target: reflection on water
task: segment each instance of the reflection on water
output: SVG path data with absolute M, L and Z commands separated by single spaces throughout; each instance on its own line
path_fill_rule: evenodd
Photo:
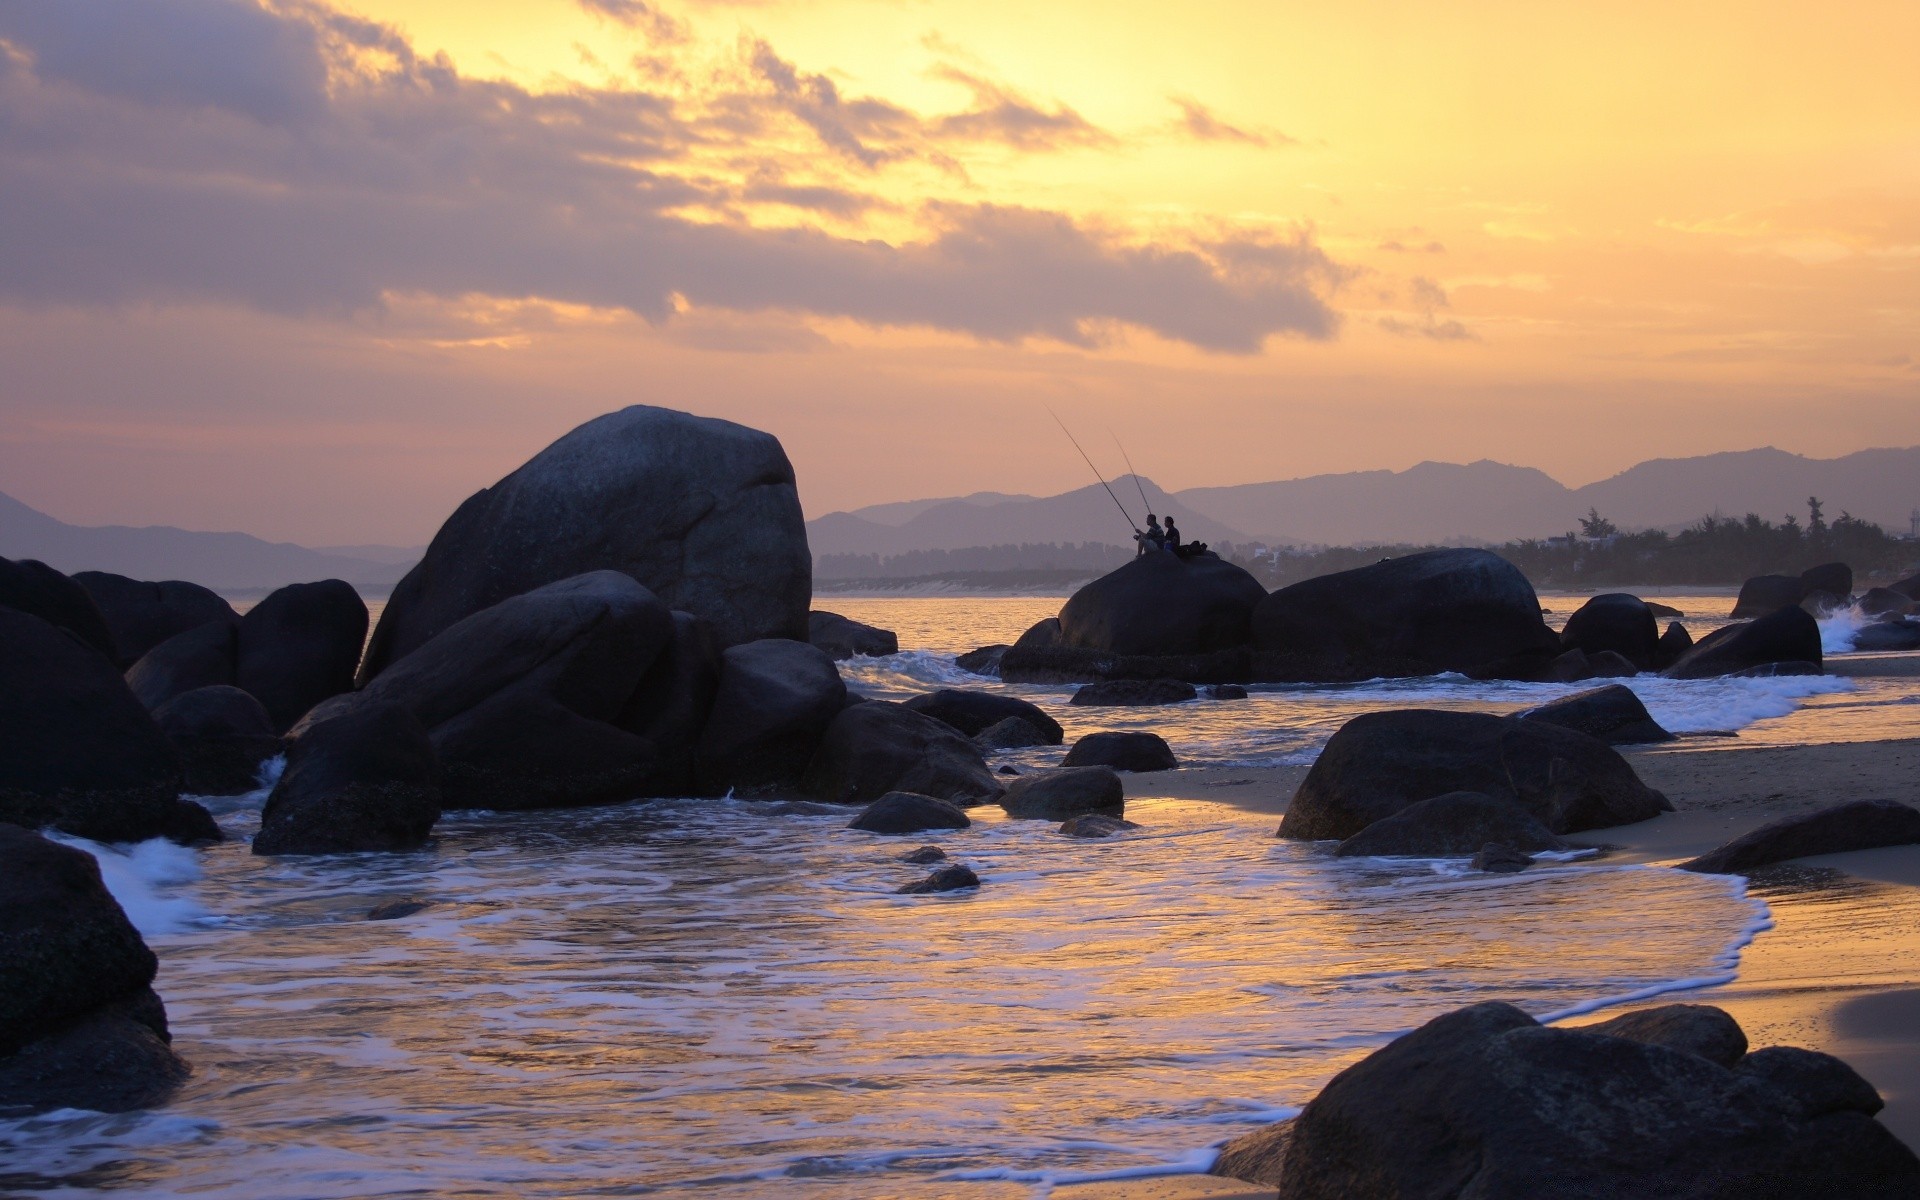
M 1512 877 L 1466 876 L 1457 865 L 1349 861 L 1272 838 L 1271 820 L 1173 800 L 1136 803 L 1144 834 L 1090 843 L 976 810 L 977 826 L 936 839 L 986 880 L 977 893 L 915 898 L 892 893 L 919 872 L 893 857 L 917 842 L 847 832 L 842 816 L 769 818 L 747 803 L 674 801 L 585 811 L 450 816 L 432 847 L 411 855 L 259 860 L 235 842 L 208 852 L 201 881 L 156 886 L 213 916 L 153 939 L 180 1047 L 198 1071 L 179 1101 L 157 1116 L 56 1116 L 0 1125 L 14 1187 L 33 1193 L 59 1177 L 74 1185 L 214 1197 L 565 1196 L 686 1188 L 712 1196 L 762 1196 L 774 1185 L 825 1196 L 982 1195 L 979 1179 L 1166 1166 L 1309 1097 L 1333 1070 L 1393 1034 L 1458 1005 L 1498 996 L 1545 1014 L 1688 979 L 1720 979 L 1763 910 L 1731 880 L 1656 869 L 1560 864 Z M 370 923 L 367 908 L 400 895 L 433 902 L 414 918 Z M 257 819 L 244 809 L 223 819 L 241 833 Z

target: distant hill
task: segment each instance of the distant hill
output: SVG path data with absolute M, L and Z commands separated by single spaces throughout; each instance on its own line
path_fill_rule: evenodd
M 384 592 L 396 582 L 419 556 L 419 551 L 392 547 L 354 547 L 358 554 L 329 553 L 287 543 L 272 543 L 246 534 L 189 531 L 171 527 L 71 526 L 0 492 L 0 557 L 38 559 L 66 573 L 97 569 L 141 579 L 184 579 L 230 594 L 268 590 L 289 583 L 340 577 L 364 591 Z
M 1624 529 L 1665 528 L 1694 521 L 1710 512 L 1735 518 L 1751 511 L 1776 521 L 1790 513 L 1806 522 L 1808 496 L 1821 498 L 1829 522 L 1844 510 L 1898 534 L 1908 530 L 1911 511 L 1920 507 L 1920 447 L 1866 450 L 1834 459 L 1812 459 L 1769 447 L 1681 459 L 1654 459 L 1573 492 L 1580 515 L 1591 505 Z

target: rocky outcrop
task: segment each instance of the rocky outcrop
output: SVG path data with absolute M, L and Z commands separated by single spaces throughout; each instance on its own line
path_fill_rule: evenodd
M 153 719 L 178 753 L 184 772 L 183 790 L 194 795 L 229 795 L 249 792 L 260 786 L 259 775 L 261 765 L 285 748 L 263 706 L 249 693 L 230 685 L 216 685 L 182 693 L 158 708 Z
M 599 417 L 573 430 L 510 475 L 465 501 L 436 534 L 423 559 L 395 588 L 368 647 L 360 679 L 371 680 L 457 622 L 504 600 L 565 579 L 602 570 L 618 571 L 641 583 L 669 607 L 709 620 L 724 647 L 766 638 L 806 639 L 812 565 L 792 469 L 777 438 L 739 425 L 660 408 L 635 406 Z
M 1764 575 L 1747 579 L 1742 585 L 1731 614 L 1735 619 L 1761 616 L 1786 607 L 1797 606 L 1806 597 L 1807 589 L 1800 576 L 1776 575 Z
M 1251 614 L 1267 592 L 1246 570 L 1209 555 L 1185 559 L 1169 554 L 1143 554 L 1081 588 L 1064 604 L 1059 616 L 1059 642 L 1061 646 L 1127 655 L 1201 654 L 1247 644 L 1251 639 Z
M 945 800 L 913 793 L 896 791 L 887 793 L 869 805 L 847 826 L 851 829 L 885 835 L 901 835 L 921 832 L 932 829 L 966 829 L 972 822 L 959 807 Z
M 898 894 L 932 894 L 976 888 L 981 882 L 973 870 L 962 864 L 949 864 L 935 870 L 919 881 L 896 889 Z
M 1306 581 L 1277 590 L 1257 606 L 1252 620 L 1258 650 L 1300 663 L 1299 674 L 1333 680 L 1457 671 L 1492 677 L 1535 677 L 1561 649 L 1558 637 L 1544 624 L 1535 590 L 1518 568 L 1493 553 L 1476 549 L 1447 549 L 1418 553 Z M 1284 678 L 1286 674 L 1267 670 L 1262 678 Z
M 1816 674 L 1823 668 L 1821 637 L 1817 620 L 1797 606 L 1778 609 L 1754 620 L 1726 625 L 1703 638 L 1664 672 L 1669 678 L 1690 679 L 1729 675 L 1777 664 L 1806 663 Z
M 1825 1195 L 1874 1200 L 1920 1194 L 1920 1161 L 1875 1119 L 1880 1097 L 1841 1061 L 1809 1051 L 1770 1049 L 1746 1055 L 1731 1067 L 1688 1049 L 1585 1029 L 1546 1027 L 1510 1004 L 1486 1003 L 1448 1013 L 1403 1036 L 1335 1076 L 1282 1133 L 1263 1131 L 1258 1148 L 1239 1138 L 1225 1147 L 1219 1163 L 1278 1189 L 1279 1200 L 1403 1200 L 1407 1197 L 1671 1197 L 1677 1200 L 1773 1200 Z
M 1612 684 L 1562 698 L 1519 714 L 1526 718 L 1572 729 L 1613 745 L 1658 743 L 1675 740 L 1675 735 L 1660 726 L 1650 715 L 1636 693 L 1624 685 Z
M 1638 597 L 1622 592 L 1594 596 L 1570 616 L 1561 633 L 1562 644 L 1571 649 L 1579 649 L 1590 657 L 1607 650 L 1620 655 L 1638 669 L 1652 669 L 1658 657 L 1659 629 L 1651 609 Z
M 893 654 L 899 651 L 897 636 L 891 631 L 862 623 L 832 612 L 812 611 L 809 615 L 808 640 L 836 661 L 849 660 L 857 655 L 873 657 Z
M 65 629 L 110 659 L 118 661 L 118 652 L 104 620 L 92 598 L 79 583 L 39 561 L 0 559 L 0 606 L 33 615 L 59 628 Z
M 180 694 L 200 688 L 233 684 L 237 639 L 237 625 L 224 621 L 212 621 L 175 635 L 153 647 L 127 670 L 124 678 L 136 697 L 150 710 L 155 710 Z
M 367 633 L 368 610 L 354 588 L 343 580 L 288 585 L 270 594 L 245 614 L 239 623 L 233 683 L 260 699 L 278 732 L 286 731 L 319 702 L 351 689 Z
M 1351 719 L 1334 734 L 1294 795 L 1278 836 L 1309 840 L 1350 838 L 1370 825 L 1425 799 L 1451 792 L 1475 792 L 1516 803 L 1555 834 L 1633 823 L 1672 809 L 1663 795 L 1645 786 L 1616 751 L 1593 737 L 1551 724 L 1479 713 L 1410 709 L 1367 713 Z
M 847 691 L 831 658 L 808 643 L 768 638 L 731 647 L 724 652 L 717 691 L 696 751 L 697 773 L 704 791 L 752 794 L 796 787 L 831 721 L 847 706 Z
M 1124 817 L 1124 787 L 1118 775 L 1111 768 L 1095 766 L 1062 768 L 1018 777 L 1010 783 L 1000 803 L 1011 818 L 1062 821 L 1086 813 L 1100 813 L 1115 817 Z
M 1118 771 L 1149 772 L 1178 768 L 1178 760 L 1165 740 L 1158 734 L 1142 731 L 1108 731 L 1089 734 L 1079 738 L 1061 764 L 1068 767 L 1089 766 L 1106 766 Z
M 189 1066 L 172 1051 L 164 1006 L 152 989 L 158 963 L 103 883 L 92 856 L 10 825 L 0 824 L 0 1110 L 36 1112 L 69 1107 L 116 1113 L 160 1104 L 188 1076 Z
M 1063 731 L 1058 722 L 1038 706 L 1018 697 L 997 693 L 955 689 L 941 689 L 934 692 L 911 697 L 903 706 L 943 722 L 971 737 L 1007 718 L 1019 718 L 1046 736 L 1046 744 L 1057 745 L 1063 741 Z
M 1459 790 L 1416 802 L 1371 823 L 1341 842 L 1335 853 L 1343 857 L 1452 857 L 1473 855 L 1489 843 L 1497 843 L 1525 852 L 1566 850 L 1567 845 L 1516 800 Z
M 98 841 L 135 841 L 164 836 L 183 842 L 220 839 L 219 831 L 204 808 L 179 799 L 182 771 L 176 752 L 110 660 L 67 631 L 26 613 L 0 608 L 0 821 L 33 829 L 49 826 Z
M 1815 855 L 1920 843 L 1920 810 L 1895 801 L 1875 799 L 1841 803 L 1804 816 L 1790 817 L 1765 825 L 1706 854 L 1682 864 L 1681 869 L 1707 873 L 1743 874 L 1769 864 Z
M 1193 685 L 1177 679 L 1162 679 L 1146 680 L 1119 679 L 1088 684 L 1078 689 L 1069 703 L 1075 706 L 1153 706 L 1186 702 L 1197 698 L 1198 693 Z
M 442 810 L 438 767 L 429 735 L 412 712 L 390 701 L 372 700 L 337 706 L 331 715 L 302 726 L 289 749 L 286 768 L 267 799 L 252 849 L 256 855 L 313 854 L 412 850 L 424 843 Z
M 952 727 L 896 703 L 875 701 L 847 707 L 831 721 L 807 770 L 803 785 L 810 794 L 830 803 L 867 804 L 894 790 L 938 797 L 964 807 L 999 799 L 1002 789 L 986 765 L 978 746 Z
M 225 600 L 204 586 L 182 581 L 143 582 L 107 572 L 85 571 L 71 576 L 91 596 L 112 638 L 116 663 L 124 670 L 161 642 L 213 620 L 237 625 L 240 617 Z

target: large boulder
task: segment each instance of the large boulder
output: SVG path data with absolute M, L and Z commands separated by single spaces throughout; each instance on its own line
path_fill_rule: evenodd
M 1846 562 L 1831 562 L 1809 568 L 1800 574 L 1800 581 L 1807 594 L 1824 593 L 1838 598 L 1843 602 L 1852 595 L 1853 583 L 1853 572 Z
M 934 829 L 966 829 L 972 822 L 959 807 L 946 800 L 907 792 L 894 791 L 882 796 L 866 807 L 849 825 L 850 829 L 886 835 L 903 835 Z
M 1302 582 L 1275 591 L 1255 608 L 1253 634 L 1262 653 L 1297 660 L 1327 678 L 1362 678 L 1456 671 L 1476 674 L 1534 676 L 1561 650 L 1558 637 L 1544 623 L 1535 589 L 1515 566 L 1487 550 L 1443 549 L 1414 554 Z
M 365 682 L 463 618 L 517 595 L 568 578 L 600 570 L 616 570 L 638 581 L 674 609 L 709 620 L 724 646 L 768 638 L 806 639 L 811 588 L 811 560 L 793 472 L 777 438 L 743 426 L 661 408 L 635 406 L 596 418 L 570 432 L 495 485 L 469 498 L 440 528 L 419 564 L 397 585 L 378 624 L 360 671 Z
M 904 702 L 905 707 L 935 718 L 969 736 L 976 736 L 1004 719 L 1018 718 L 1045 734 L 1047 744 L 1057 745 L 1063 742 L 1063 730 L 1057 721 L 1032 702 L 1013 696 L 998 693 L 955 689 L 940 690 L 912 697 Z
M 797 785 L 830 723 L 846 707 L 847 691 L 831 657 L 811 644 L 783 639 L 767 639 L 729 647 L 723 654 L 717 691 L 696 751 L 698 776 L 705 791 L 721 792 L 729 789 L 748 794 Z
M 1853 647 L 1856 651 L 1869 652 L 1900 652 L 1920 649 L 1920 622 L 1908 620 L 1881 621 L 1859 628 L 1854 632 Z
M 391 701 L 361 700 L 334 707 L 329 715 L 301 727 L 288 752 L 287 766 L 267 799 L 251 850 L 258 855 L 311 854 L 412 850 L 424 843 L 441 812 L 438 764 L 427 731 L 410 711 Z
M 1178 768 L 1178 761 L 1165 739 L 1155 733 L 1144 731 L 1105 731 L 1083 735 L 1069 751 L 1062 764 L 1067 767 L 1090 766 L 1106 766 L 1118 771 L 1149 772 Z
M 1246 570 L 1207 554 L 1187 559 L 1166 553 L 1141 555 L 1079 589 L 1066 603 L 1059 614 L 1059 645 L 1126 655 L 1168 655 L 1201 654 L 1247 644 L 1251 639 L 1250 615 L 1266 596 L 1265 589 Z
M 845 708 L 831 721 L 805 774 L 805 789 L 824 802 L 865 805 L 894 790 L 938 797 L 964 807 L 999 799 L 1002 789 L 986 765 L 978 746 L 950 726 L 893 702 L 874 701 Z
M 219 831 L 204 808 L 179 799 L 182 779 L 178 756 L 145 707 L 135 698 L 115 664 L 72 634 L 26 613 L 0 608 L 0 821 L 34 829 L 46 826 L 99 841 L 135 841 L 164 836 L 180 841 L 219 840 Z
M 1640 670 L 1656 666 L 1660 632 L 1650 607 L 1638 597 L 1623 593 L 1595 595 L 1570 616 L 1561 633 L 1561 642 L 1567 647 L 1581 650 L 1591 657 L 1605 650 L 1619 654 Z
M 440 763 L 444 803 L 450 808 L 528 809 L 603 803 L 650 795 L 659 762 L 649 741 L 620 724 L 657 660 L 675 637 L 675 620 L 657 597 L 625 574 L 599 570 L 539 588 L 465 617 L 385 671 L 361 691 L 321 703 L 305 720 L 310 723 L 336 707 L 364 700 L 391 701 L 410 711 L 428 730 Z
M 1337 856 L 1430 857 L 1471 856 L 1489 843 L 1499 843 L 1526 852 L 1566 850 L 1566 844 L 1515 800 L 1472 792 L 1452 792 L 1414 803 L 1370 824 L 1343 841 L 1336 851 Z
M 1890 589 L 1904 595 L 1913 600 L 1920 601 L 1920 572 L 1889 584 Z
M 288 729 L 319 702 L 351 689 L 368 628 L 368 609 L 353 587 L 342 580 L 288 585 L 270 594 L 243 616 L 238 628 L 234 683 L 261 700 L 278 732 Z
M 1749 1043 L 1738 1022 L 1723 1010 L 1708 1005 L 1669 1004 L 1630 1012 L 1597 1023 L 1580 1027 L 1583 1032 L 1602 1034 L 1689 1052 L 1728 1068 L 1735 1067 L 1748 1052 Z
M 1670 1197 L 1674 1200 L 1782 1200 L 1810 1196 L 1844 1196 L 1861 1200 L 1920 1195 L 1920 1160 L 1873 1118 L 1880 1097 L 1839 1060 L 1807 1051 L 1749 1054 L 1732 1068 L 1686 1049 L 1583 1029 L 1547 1028 L 1511 1004 L 1482 1003 L 1438 1017 L 1337 1074 L 1292 1122 L 1267 1182 L 1277 1184 L 1279 1200 L 1404 1200 L 1408 1197 L 1473 1197 L 1496 1200 L 1542 1197 Z
M 1770 864 L 1807 856 L 1920 843 L 1920 810 L 1892 800 L 1876 799 L 1840 803 L 1810 814 L 1786 818 L 1763 826 L 1680 866 L 1684 869 L 1706 873 L 1743 874 Z
M 1657 743 L 1675 740 L 1675 736 L 1654 721 L 1637 694 L 1625 685 L 1613 684 L 1570 695 L 1524 712 L 1520 716 L 1575 730 L 1613 745 Z
M 1915 601 L 1902 592 L 1889 587 L 1876 587 L 1868 590 L 1858 601 L 1857 605 L 1863 614 L 1868 616 L 1889 617 L 1900 617 L 1915 610 Z
M 1693 679 L 1729 675 L 1775 664 L 1810 663 L 1816 674 L 1823 664 L 1820 630 L 1816 619 L 1796 605 L 1779 609 L 1753 620 L 1726 625 L 1701 639 L 1664 672 L 1669 678 Z
M 1771 574 L 1749 578 L 1742 584 L 1731 615 L 1735 618 L 1758 617 L 1785 607 L 1799 605 L 1809 591 L 1800 576 Z
M 1010 649 L 1049 649 L 1061 646 L 1063 636 L 1061 619 L 1057 616 L 1041 619 L 1022 633 Z
M 107 657 L 117 661 L 118 652 L 104 619 L 92 598 L 78 582 L 39 561 L 0 559 L 0 606 L 34 615 L 57 627 L 68 630 Z
M 722 650 L 710 623 L 689 613 L 674 611 L 671 638 L 636 687 L 628 703 L 614 723 L 641 738 L 654 764 L 647 788 L 650 795 L 693 795 L 697 787 L 695 755 L 701 731 L 705 728 L 721 676 Z
M 1124 786 L 1117 773 L 1105 766 L 1062 768 L 1018 777 L 1011 782 L 1000 802 L 1011 818 L 1063 821 L 1085 813 L 1101 813 L 1115 817 L 1124 817 Z
M 142 655 L 124 674 L 132 693 L 151 711 L 186 692 L 207 687 L 233 684 L 238 627 L 227 621 L 211 621 L 166 639 Z
M 957 655 L 954 660 L 957 667 L 970 673 L 990 677 L 999 675 L 1002 660 L 1006 652 L 1012 647 L 1008 644 L 996 643 Z
M 170 1050 L 165 1009 L 151 987 L 158 963 L 103 882 L 92 856 L 10 825 L 0 824 L 0 1110 L 42 1111 L 64 1107 L 117 1112 L 157 1105 L 187 1076 L 189 1067 Z
M 1350 720 L 1333 735 L 1296 792 L 1279 829 L 1279 836 L 1306 840 L 1345 839 L 1419 801 L 1452 792 L 1476 792 L 1517 803 L 1549 829 L 1559 834 L 1638 822 L 1672 809 L 1663 794 L 1645 786 L 1617 751 L 1589 735 L 1546 723 L 1480 713 L 1411 709 L 1365 713 Z
M 1691 634 L 1681 622 L 1673 621 L 1668 624 L 1659 641 L 1653 669 L 1664 671 L 1682 658 L 1695 644 Z
M 891 631 L 865 624 L 835 613 L 815 610 L 808 614 L 808 640 L 838 662 L 858 656 L 876 657 L 898 653 L 898 637 Z
M 214 685 L 182 693 L 154 710 L 154 719 L 180 756 L 184 773 L 183 790 L 194 795 L 228 795 L 246 793 L 259 787 L 260 766 L 285 748 L 261 702 L 251 694 L 230 685 Z
M 84 571 L 71 577 L 90 594 L 112 638 L 117 662 L 123 668 L 130 666 L 149 650 L 172 636 L 215 620 L 237 625 L 240 617 L 226 600 L 202 585 L 177 580 L 148 582 L 106 572 Z

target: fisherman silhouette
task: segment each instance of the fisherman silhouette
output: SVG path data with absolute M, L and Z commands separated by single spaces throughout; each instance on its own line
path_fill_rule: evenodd
M 1165 548 L 1178 556 L 1180 552 L 1180 536 L 1172 516 L 1170 514 L 1165 523 L 1163 536 Z
M 1146 531 L 1136 531 L 1135 537 L 1138 544 L 1136 557 L 1146 554 L 1149 550 L 1162 548 L 1165 536 L 1155 514 L 1148 513 Z

